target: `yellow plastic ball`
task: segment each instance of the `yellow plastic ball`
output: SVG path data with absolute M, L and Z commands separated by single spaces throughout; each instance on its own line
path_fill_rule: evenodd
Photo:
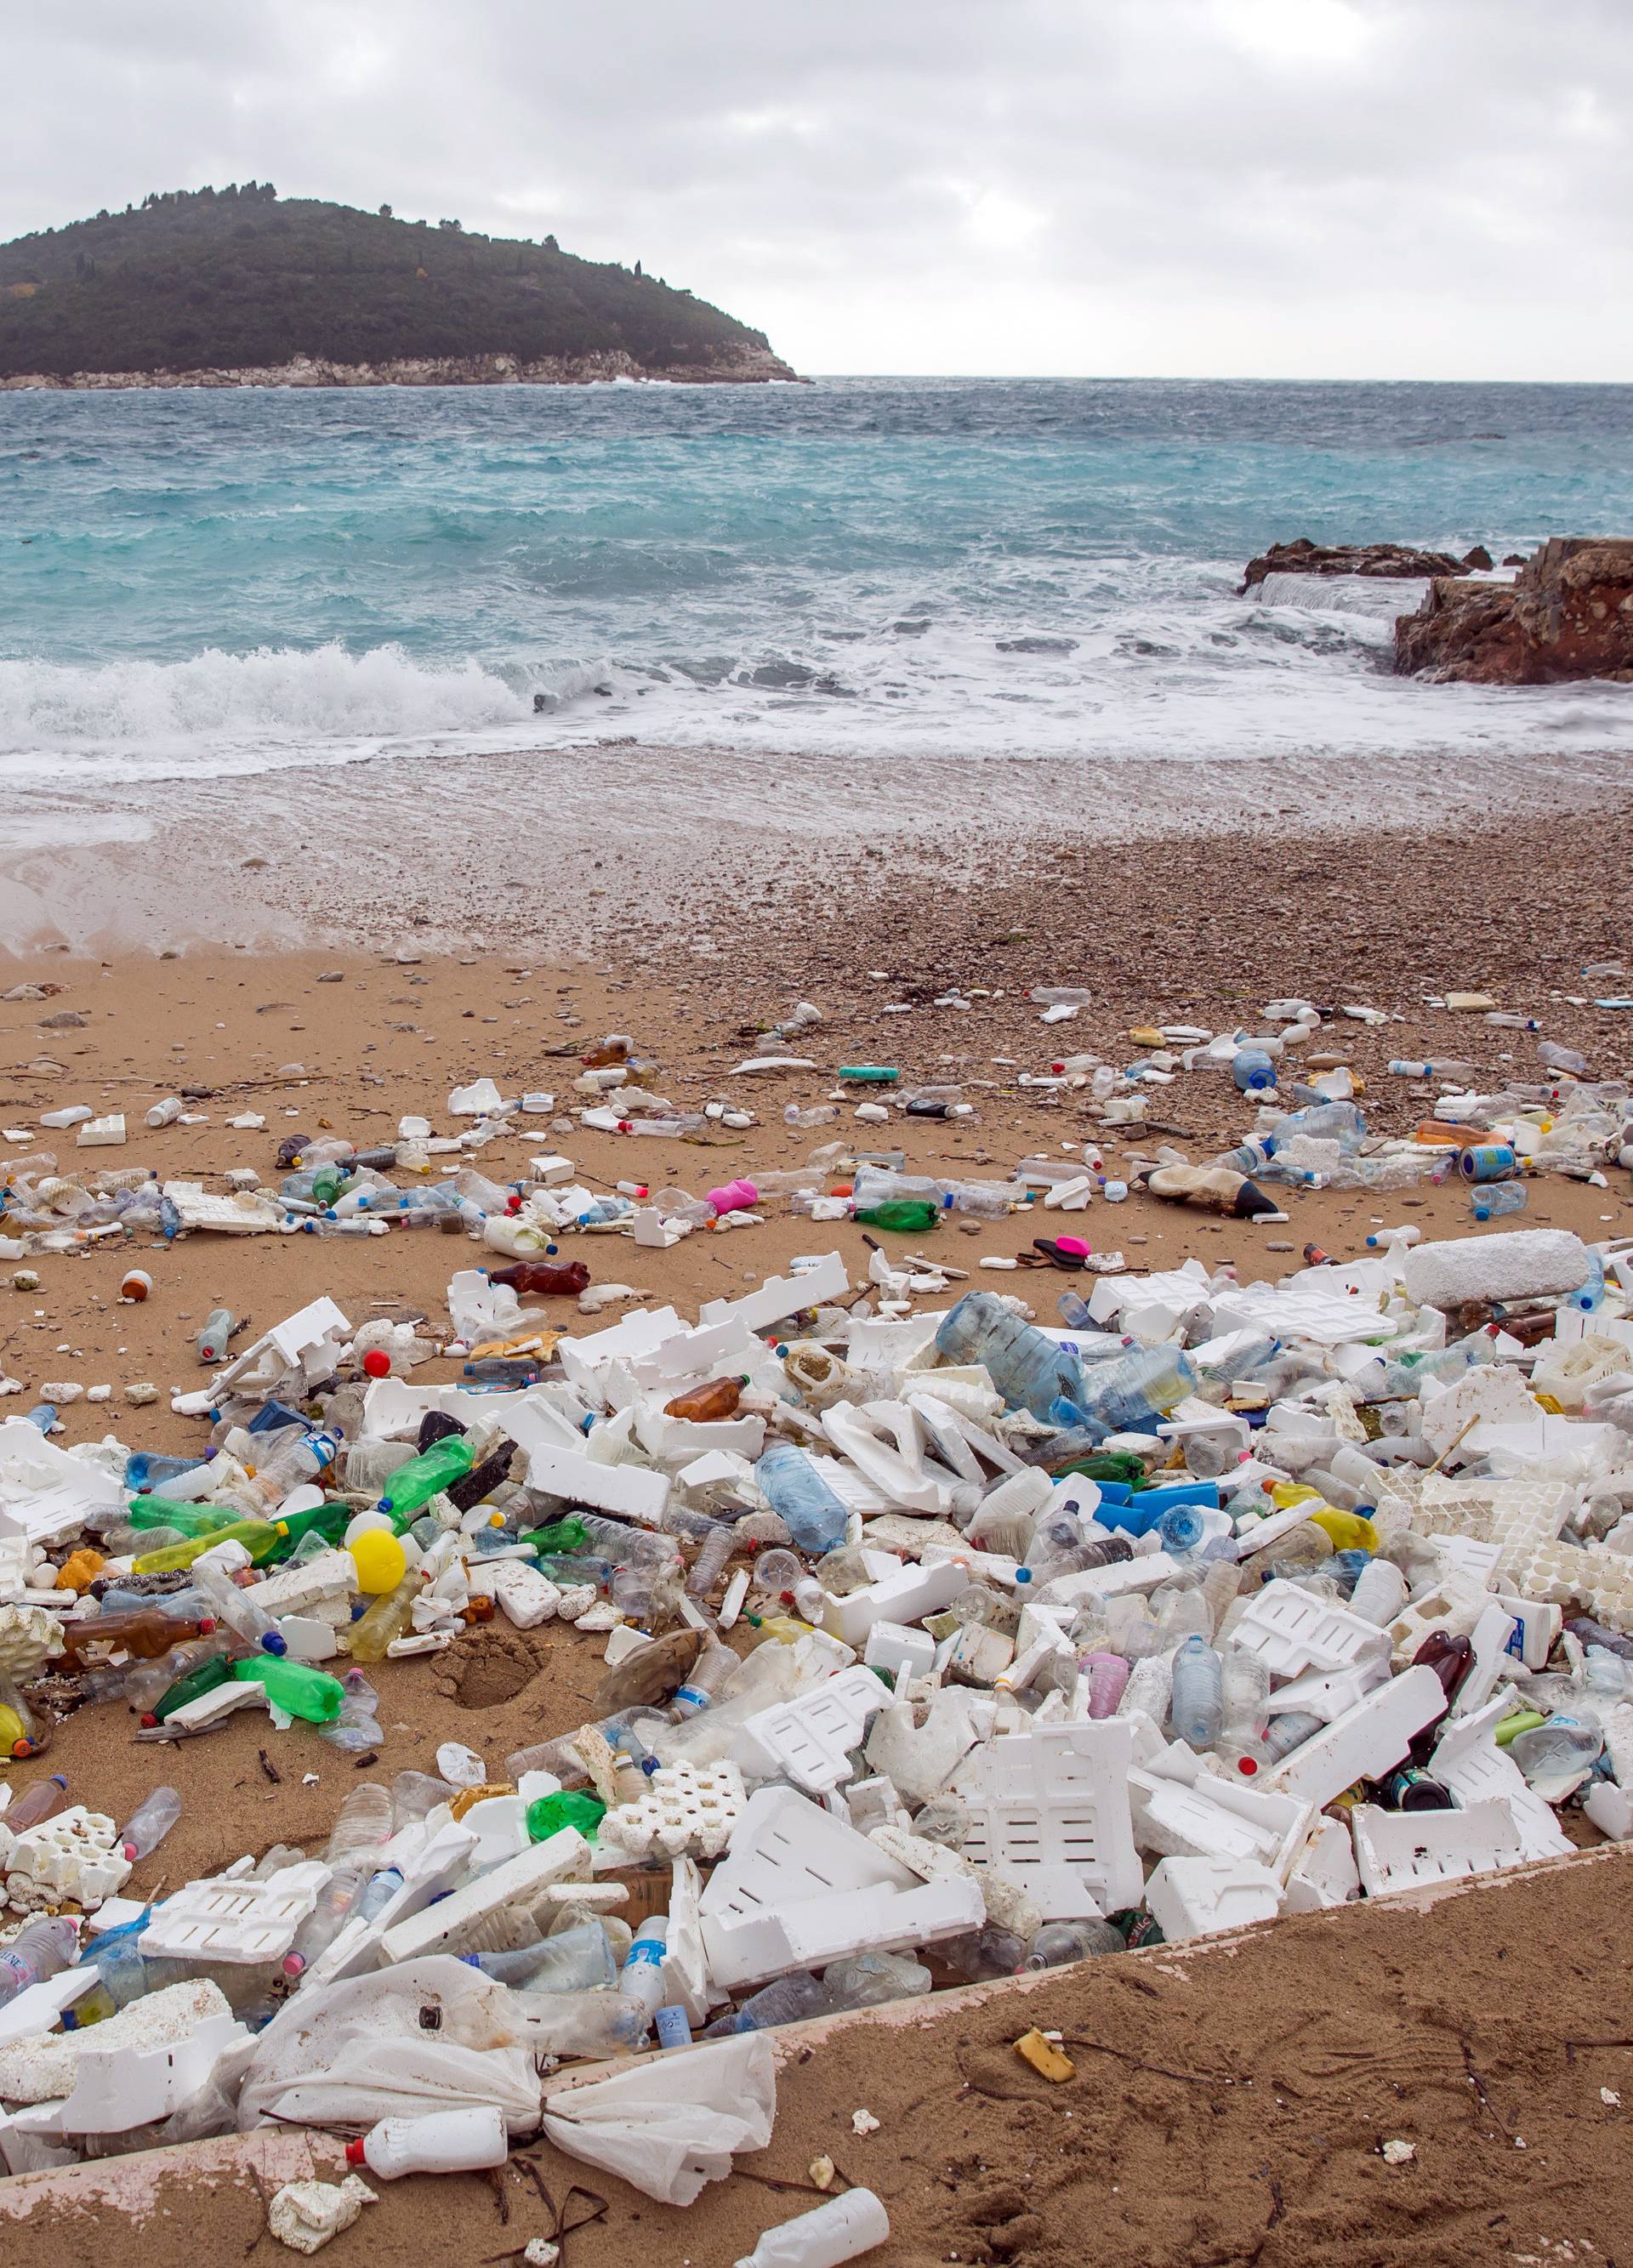
M 356 1565 L 359 1587 L 366 1593 L 378 1596 L 393 1591 L 402 1580 L 406 1571 L 406 1556 L 400 1540 L 388 1529 L 365 1529 L 347 1547 Z

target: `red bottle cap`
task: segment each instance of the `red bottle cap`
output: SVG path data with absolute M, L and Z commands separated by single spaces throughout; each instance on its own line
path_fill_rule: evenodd
M 358 2137 L 348 2140 L 344 2146 L 344 2154 L 347 2163 L 352 2167 L 365 2164 L 365 2138 Z

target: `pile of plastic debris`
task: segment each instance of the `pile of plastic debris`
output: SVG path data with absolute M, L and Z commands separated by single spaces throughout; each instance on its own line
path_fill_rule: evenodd
M 161 1787 L 121 1827 L 40 1765 L 0 1814 L 9 1940 L 0 1946 L 0 2151 L 10 2169 L 279 2121 L 352 2128 L 427 2110 L 489 2112 L 477 2150 L 535 2132 L 681 2202 L 770 2131 L 769 2027 L 1568 1854 L 1563 1816 L 1620 1838 L 1633 1821 L 1633 1256 L 1548 1229 L 1422 1244 L 1406 1228 L 1360 1261 L 1251 1284 L 1201 1266 L 1104 1278 L 1055 1325 L 986 1290 L 925 1313 L 895 1278 L 858 1303 L 835 1253 L 686 1321 L 666 1307 L 566 1337 L 477 1270 L 453 1278 L 449 1322 L 461 1344 L 536 1341 L 523 1382 L 415 1385 L 432 1341 L 316 1300 L 172 1406 L 201 1432 L 167 1458 L 105 1442 L 63 1451 L 26 1418 L 0 1425 L 0 1734 L 26 1758 L 75 1706 L 136 1712 L 139 1742 L 184 1746 L 242 1707 L 360 1759 L 384 1747 L 369 1670 L 385 1657 L 437 1653 L 489 1619 L 569 1622 L 607 1657 L 594 1716 L 496 1762 L 447 1741 L 437 1769 L 353 1785 L 321 1856 L 279 1847 L 143 1905 L 122 1889 L 186 1800 Z M 559 2059 L 625 2054 L 653 2045 L 686 2053 L 560 2096 Z

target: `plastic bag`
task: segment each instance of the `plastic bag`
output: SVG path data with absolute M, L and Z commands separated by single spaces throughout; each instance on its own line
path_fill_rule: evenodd
M 563 2152 L 619 2176 L 654 2200 L 689 2206 L 708 2182 L 730 2175 L 734 2153 L 763 2150 L 771 2140 L 775 2113 L 774 2060 L 769 2036 L 756 2031 L 662 2058 L 610 2078 L 545 2096 L 543 2132 Z
M 423 2115 L 433 2110 L 496 2105 L 513 2132 L 531 2132 L 538 2123 L 539 2084 L 525 2025 L 507 1989 L 452 1956 L 436 1955 L 297 1995 L 258 2037 L 244 2073 L 237 2116 L 240 2132 L 273 2120 L 317 2125 L 368 2126 L 387 2117 Z

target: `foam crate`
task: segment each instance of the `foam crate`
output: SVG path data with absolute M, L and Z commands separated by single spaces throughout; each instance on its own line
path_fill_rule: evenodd
M 1445 1709 L 1445 1694 L 1434 1669 L 1422 1664 L 1395 1676 L 1356 1707 L 1314 1734 L 1260 1779 L 1264 1786 L 1323 1808 L 1360 1778 L 1381 1779 L 1406 1756 L 1412 1736 L 1434 1720 Z
M 226 1874 L 187 1884 L 157 1907 L 137 1942 L 143 1955 L 195 1962 L 261 1965 L 278 1960 L 288 1950 L 301 1923 L 313 1910 L 333 1870 L 321 1861 L 308 1861 L 281 1869 L 263 1881 Z
M 1432 1755 L 1430 1769 L 1466 1810 L 1492 1800 L 1504 1803 L 1520 1840 L 1522 1854 L 1528 1861 L 1568 1855 L 1574 1847 L 1561 1828 L 1550 1805 L 1530 1787 L 1508 1750 L 1496 1744 L 1495 1727 L 1510 1711 L 1511 1697 L 1506 1690 L 1476 1711 L 1448 1718 Z
M 734 1759 L 758 1775 L 782 1775 L 812 1793 L 827 1793 L 853 1775 L 849 1752 L 861 1745 L 869 1719 L 889 1702 L 890 1694 L 874 1672 L 860 1666 L 843 1670 L 806 1692 L 752 1714 L 738 1729 L 733 1739 Z
M 971 1823 L 964 1851 L 972 1861 L 1001 1868 L 1025 1883 L 1027 1868 L 1068 1866 L 1104 1911 L 1111 1911 L 1139 1903 L 1142 1873 L 1134 1842 L 1128 1783 L 1134 1730 L 1127 1719 L 1112 1719 L 1098 1722 L 1070 1723 L 1000 1736 L 972 1752 L 954 1774 L 951 1789 L 967 1807 Z
M 1296 1584 L 1277 1579 L 1264 1587 L 1232 1629 L 1232 1642 L 1263 1659 L 1273 1677 L 1295 1678 L 1312 1669 L 1324 1673 L 1348 1669 L 1359 1663 L 1388 1657 L 1388 1638 L 1377 1626 L 1346 1610 L 1334 1606 Z
M 1393 1896 L 1520 1864 L 1526 1856 L 1521 1835 L 1505 1802 L 1493 1798 L 1461 1810 L 1395 1814 L 1371 1805 L 1359 1805 L 1350 1813 L 1357 1867 L 1365 1893 L 1371 1897 Z
M 1170 1944 L 1272 1919 L 1281 1911 L 1283 1897 L 1281 1883 L 1268 1869 L 1253 1862 L 1200 1856 L 1179 1856 L 1163 1859 L 1145 1886 L 1144 1903 Z

